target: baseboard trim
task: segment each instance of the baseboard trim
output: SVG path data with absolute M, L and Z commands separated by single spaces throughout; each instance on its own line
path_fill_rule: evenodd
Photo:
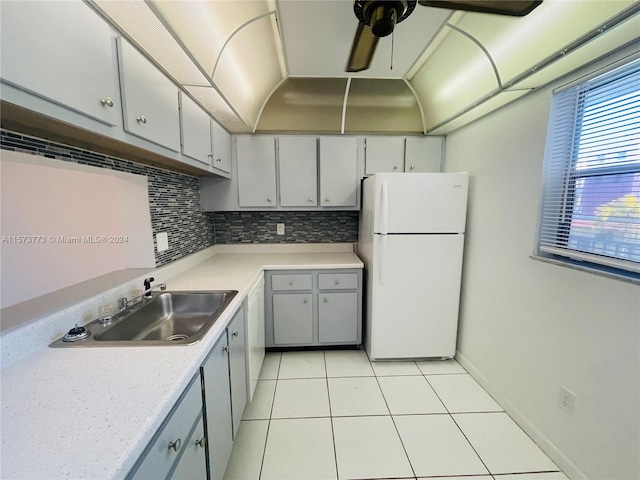
M 514 405 L 479 371 L 475 367 L 464 355 L 457 351 L 455 358 L 463 367 L 494 399 L 505 411 L 558 467 L 572 480 L 588 480 L 587 476 L 547 438 L 545 434 L 541 431 Z

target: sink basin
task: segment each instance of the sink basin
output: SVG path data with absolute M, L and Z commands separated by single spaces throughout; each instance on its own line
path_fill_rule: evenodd
M 216 321 L 237 293 L 237 291 L 215 291 L 169 292 L 154 292 L 152 298 L 144 300 L 115 316 L 110 324 L 103 325 L 97 319 L 84 327 L 91 333 L 86 339 L 71 342 L 59 340 L 52 343 L 51 347 L 96 346 L 172 345 L 185 345 L 197 343 Z

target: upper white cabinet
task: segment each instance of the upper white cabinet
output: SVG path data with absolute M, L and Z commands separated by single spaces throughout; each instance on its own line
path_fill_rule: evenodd
M 213 156 L 211 136 L 211 117 L 203 110 L 189 97 L 181 92 L 180 97 L 181 128 L 182 142 L 182 153 L 187 156 L 205 164 L 211 165 L 211 160 Z
M 405 171 L 411 173 L 423 172 L 428 173 L 441 171 L 441 165 L 443 158 L 445 137 L 429 136 L 424 137 L 406 137 L 405 164 Z
M 278 137 L 279 153 L 279 166 L 278 170 L 280 183 L 280 205 L 284 207 L 317 207 L 317 167 L 317 137 L 289 136 Z
M 368 137 L 365 141 L 365 174 L 370 175 L 381 172 L 402 172 L 404 165 L 404 137 Z
M 445 137 L 435 136 L 395 137 L 376 136 L 365 138 L 365 175 L 372 175 L 376 173 L 387 172 L 397 173 L 404 172 L 408 173 L 427 172 L 440 172 L 444 151 Z
M 226 173 L 231 173 L 231 138 L 229 133 L 218 124 L 215 120 L 211 119 L 211 135 L 213 143 L 213 152 L 212 167 L 213 167 Z
M 320 137 L 319 151 L 320 173 L 320 191 L 321 207 L 357 207 L 357 195 L 359 179 L 357 164 L 357 137 Z
M 238 198 L 240 207 L 275 207 L 277 202 L 276 180 L 275 137 L 267 136 L 239 136 L 236 140 L 238 177 Z
M 97 15 L 83 2 L 43 2 L 8 1 L 0 3 L 1 38 L 0 42 L 2 62 L 1 77 L 3 82 L 43 98 L 108 125 L 118 125 L 120 115 L 120 103 L 115 56 L 110 26 Z
M 119 37 L 118 41 L 121 78 L 121 85 L 123 100 L 124 128 L 128 132 L 170 149 L 176 152 L 180 152 L 180 133 L 178 99 L 178 88 L 148 60 L 130 44 Z

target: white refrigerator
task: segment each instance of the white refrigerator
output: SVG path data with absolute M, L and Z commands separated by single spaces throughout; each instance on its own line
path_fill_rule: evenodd
M 371 360 L 439 357 L 450 358 L 455 355 L 468 190 L 468 173 L 459 173 L 381 173 L 365 179 L 363 183 L 363 197 L 359 229 L 358 253 L 365 264 L 365 312 L 364 345 Z

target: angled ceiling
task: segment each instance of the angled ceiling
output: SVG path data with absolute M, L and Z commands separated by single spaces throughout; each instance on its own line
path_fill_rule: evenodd
M 87 2 L 106 18 L 232 133 L 260 132 L 401 133 L 445 134 L 617 49 L 639 40 L 640 24 L 640 2 L 632 0 L 547 0 L 524 18 L 462 12 L 418 6 L 409 17 L 396 26 L 394 34 L 379 40 L 370 70 L 347 74 L 345 67 L 357 25 L 352 0 L 196 0 L 187 2 L 155 0 L 91 0 Z

